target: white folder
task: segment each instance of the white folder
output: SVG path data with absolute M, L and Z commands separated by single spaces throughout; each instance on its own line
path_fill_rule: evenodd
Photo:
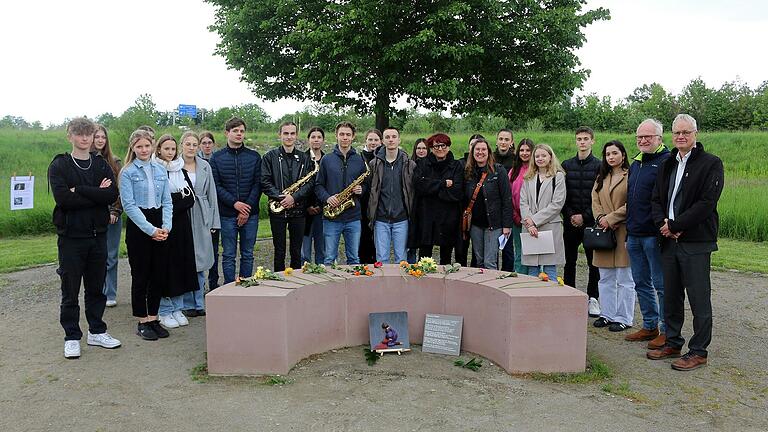
M 553 232 L 549 230 L 547 231 L 539 231 L 537 239 L 526 232 L 522 232 L 520 233 L 522 248 L 522 253 L 525 255 L 555 254 Z

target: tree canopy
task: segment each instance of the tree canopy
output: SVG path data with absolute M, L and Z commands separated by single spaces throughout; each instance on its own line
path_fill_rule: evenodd
M 585 40 L 582 30 L 595 21 L 609 18 L 609 12 L 604 8 L 582 12 L 583 0 L 206 0 L 217 6 L 216 21 L 210 28 L 222 37 L 216 52 L 225 58 L 229 67 L 238 70 L 257 95 L 272 100 L 285 97 L 311 100 L 341 107 L 351 107 L 362 113 L 375 112 L 377 127 L 388 125 L 390 115 L 396 114 L 392 104 L 400 97 L 406 96 L 410 104 L 433 110 L 451 109 L 455 113 L 479 112 L 507 116 L 524 113 L 531 114 L 571 94 L 586 78 L 588 71 L 582 68 L 574 52 Z

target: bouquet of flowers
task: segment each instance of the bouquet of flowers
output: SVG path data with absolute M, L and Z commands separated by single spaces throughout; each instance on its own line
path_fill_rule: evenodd
M 327 271 L 325 265 L 321 264 L 316 264 L 305 261 L 301 269 L 303 273 L 316 274 L 326 273 Z
M 400 267 L 404 270 L 410 275 L 414 276 L 418 278 L 428 273 L 437 273 L 437 265 L 433 258 L 429 257 L 424 257 L 414 264 L 410 264 L 405 261 L 400 261 Z
M 347 272 L 356 276 L 372 276 L 373 273 L 368 264 L 360 264 L 354 265 L 350 268 L 346 268 L 340 266 L 334 262 L 331 266 L 331 268 Z M 382 266 L 381 262 L 374 263 L 374 268 L 378 268 Z
M 258 266 L 255 273 L 250 277 L 246 278 L 242 278 L 238 277 L 235 282 L 237 286 L 238 285 L 245 287 L 260 285 L 259 284 L 258 280 L 268 280 L 283 281 L 286 279 L 279 274 L 274 272 L 270 269 L 266 269 L 262 266 Z

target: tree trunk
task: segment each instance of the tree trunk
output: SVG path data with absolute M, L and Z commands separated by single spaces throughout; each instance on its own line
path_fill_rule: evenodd
M 380 91 L 377 93 L 376 100 L 374 109 L 375 117 L 375 127 L 380 131 L 382 131 L 389 126 L 389 94 L 384 91 Z

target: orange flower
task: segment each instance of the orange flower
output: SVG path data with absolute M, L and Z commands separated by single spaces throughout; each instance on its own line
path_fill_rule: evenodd
M 545 281 L 549 281 L 549 276 L 544 272 L 542 272 L 538 275 L 540 280 Z
M 354 274 L 355 276 L 359 276 L 360 274 L 360 272 L 359 271 L 355 271 Z
M 407 267 L 408 265 L 407 261 L 404 260 L 399 263 L 401 267 Z
M 367 265 L 364 265 L 363 268 L 363 270 L 368 271 L 369 269 Z
M 365 272 L 366 276 L 371 276 L 373 273 L 374 272 L 368 271 Z

